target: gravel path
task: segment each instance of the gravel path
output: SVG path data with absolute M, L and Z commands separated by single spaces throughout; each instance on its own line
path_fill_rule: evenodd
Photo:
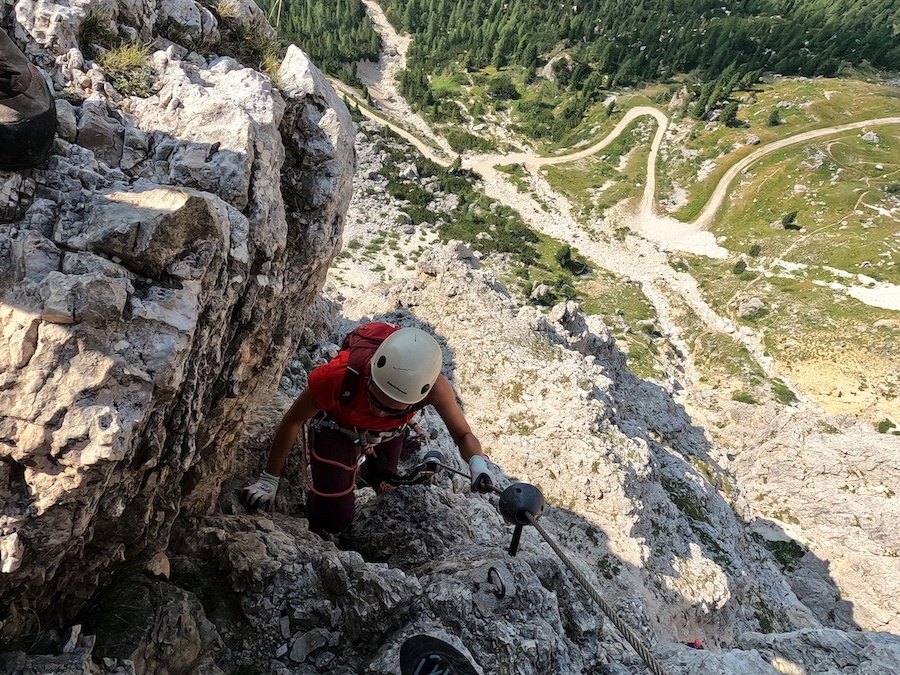
M 691 307 L 710 331 L 730 333 L 742 342 L 770 375 L 777 376 L 770 358 L 763 355 L 763 347 L 759 336 L 736 331 L 733 322 L 720 316 L 705 302 L 693 277 L 669 266 L 665 250 L 680 242 L 681 249 L 713 257 L 724 257 L 728 252 L 717 246 L 709 232 L 690 239 L 696 232 L 689 224 L 653 216 L 654 178 L 646 185 L 640 214 L 623 214 L 623 224 L 655 241 L 639 237 L 627 237 L 625 242 L 599 240 L 572 217 L 566 199 L 554 191 L 535 169 L 529 173 L 532 186 L 542 202 L 554 210 L 548 211 L 529 196 L 521 193 L 493 166 L 519 162 L 529 169 L 572 161 L 593 155 L 608 145 L 637 117 L 650 114 L 658 123 L 648 163 L 655 168 L 656 154 L 668 124 L 666 115 L 654 107 L 638 107 L 628 111 L 610 133 L 598 143 L 569 155 L 554 157 L 541 157 L 526 153 L 463 157 L 463 165 L 482 175 L 484 191 L 488 196 L 517 210 L 530 226 L 576 248 L 595 265 L 621 276 L 639 281 L 643 291 L 655 308 L 660 325 L 686 356 L 693 351 L 682 339 L 678 306 L 683 303 Z M 414 145 L 427 157 L 446 167 L 450 161 L 404 127 L 412 126 L 434 142 L 438 139 L 424 120 L 413 113 L 397 89 L 394 77 L 405 60 L 410 38 L 396 34 L 374 0 L 363 0 L 384 42 L 384 52 L 376 67 L 364 69 L 365 77 L 360 76 L 381 108 L 378 115 L 361 104 L 360 111 L 371 119 L 387 126 Z M 341 91 L 355 97 L 356 93 L 338 81 L 333 83 Z M 685 373 L 692 381 L 696 372 L 689 361 L 685 366 Z M 404 126 L 383 119 L 389 113 L 404 121 Z M 667 240 L 677 236 L 674 241 L 657 241 L 654 235 L 666 235 Z
M 697 229 L 706 230 L 712 225 L 714 216 L 724 201 L 731 183 L 736 176 L 743 172 L 751 165 L 766 155 L 789 146 L 822 137 L 851 130 L 884 125 L 900 124 L 900 117 L 889 117 L 856 122 L 809 131 L 772 142 L 756 150 L 730 168 L 721 179 L 703 210 L 693 224 Z
M 431 127 L 423 118 L 413 111 L 396 87 L 397 75 L 406 68 L 406 55 L 411 39 L 410 35 L 399 35 L 388 21 L 381 7 L 373 0 L 362 0 L 368 14 L 383 41 L 383 51 L 377 63 L 362 61 L 357 64 L 357 75 L 367 88 L 370 96 L 379 110 L 393 120 L 402 120 L 404 125 L 409 127 L 443 151 L 446 157 L 453 157 L 454 153 L 444 138 L 433 133 Z M 440 161 L 445 162 L 446 158 L 441 156 Z

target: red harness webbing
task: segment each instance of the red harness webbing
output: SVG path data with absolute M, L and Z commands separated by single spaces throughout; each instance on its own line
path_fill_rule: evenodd
M 361 446 L 357 458 L 352 466 L 347 466 L 340 462 L 324 458 L 315 453 L 315 448 L 310 436 L 314 433 L 315 427 L 307 422 L 304 426 L 301 442 L 301 470 L 307 486 L 311 493 L 324 498 L 335 498 L 344 496 L 355 490 L 356 475 L 367 454 Z M 334 466 L 352 473 L 350 477 L 350 486 L 345 490 L 338 493 L 324 493 L 316 489 L 313 484 L 310 461 L 310 457 L 327 465 Z

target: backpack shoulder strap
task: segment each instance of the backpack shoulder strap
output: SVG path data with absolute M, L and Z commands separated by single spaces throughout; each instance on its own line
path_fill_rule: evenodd
M 401 327 L 383 322 L 370 322 L 357 327 L 346 336 L 341 346 L 342 351 L 349 350 L 347 369 L 342 381 L 338 399 L 342 402 L 350 400 L 358 390 L 361 379 L 366 365 L 380 345 L 388 336 Z

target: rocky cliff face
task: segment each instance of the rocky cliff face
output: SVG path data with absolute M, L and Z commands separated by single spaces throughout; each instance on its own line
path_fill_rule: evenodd
M 361 488 L 357 521 L 345 536 L 327 541 L 308 531 L 298 456 L 290 458 L 275 514 L 247 514 L 234 492 L 262 467 L 275 424 L 313 366 L 327 359 L 350 326 L 367 318 L 383 318 L 432 330 L 444 348 L 445 368 L 477 433 L 502 471 L 502 486 L 519 479 L 539 485 L 552 506 L 541 521 L 587 579 L 648 644 L 669 673 L 884 673 L 900 671 L 900 637 L 857 628 L 896 630 L 893 584 L 878 561 L 894 554 L 891 443 L 853 421 L 798 411 L 718 405 L 713 394 L 635 378 L 607 325 L 566 303 L 545 312 L 518 304 L 470 248 L 439 242 L 433 224 L 413 226 L 377 172 L 391 157 L 371 126 L 356 137 L 346 110 L 302 52 L 292 47 L 272 81 L 229 58 L 207 58 L 155 36 L 155 26 L 177 24 L 192 39 L 214 43 L 225 29 L 220 11 L 191 2 L 114 3 L 107 18 L 121 34 L 156 40 L 151 95 L 124 98 L 75 40 L 91 6 L 16 2 L 3 17 L 4 24 L 55 83 L 87 98 L 60 106 L 61 132 L 50 165 L 32 173 L 2 175 L 5 222 L 0 228 L 0 581 L 2 638 L 16 649 L 0 656 L 0 673 L 398 673 L 398 648 L 417 632 L 442 637 L 470 656 L 481 673 L 642 673 L 644 666 L 533 527 L 525 530 L 517 556 L 507 554 L 512 528 L 497 514 L 497 498 L 471 494 L 465 480 L 447 475 L 379 495 Z M 410 163 L 403 174 L 434 195 L 435 212 L 458 202 Z M 255 5 L 232 14 L 265 31 Z M 432 445 L 458 463 L 451 441 L 441 432 Z M 329 270 L 324 299 L 316 300 L 342 239 L 348 254 Z M 442 432 L 440 421 L 428 412 L 422 423 Z M 702 639 L 705 651 L 679 643 Z
M 0 634 L 8 636 L 36 630 L 36 617 L 55 605 L 74 611 L 121 560 L 165 549 L 177 514 L 208 511 L 233 463 L 233 449 L 256 402 L 271 392 L 310 317 L 308 313 L 337 249 L 354 167 L 353 126 L 345 107 L 301 51 L 293 47 L 281 65 L 278 90 L 268 78 L 224 56 L 208 63 L 174 44 L 152 54 L 153 92 L 144 98 L 122 98 L 96 63 L 86 60 L 75 40 L 92 7 L 23 2 L 4 7 L 3 22 L 56 85 L 78 103 L 59 102 L 61 130 L 50 162 L 40 170 L 1 176 L 5 222 L 0 228 L 0 439 L 0 592 L 4 598 Z M 121 35 L 153 36 L 155 23 L 183 12 L 201 17 L 197 30 L 212 31 L 215 21 L 208 9 L 191 3 L 106 3 L 102 9 Z

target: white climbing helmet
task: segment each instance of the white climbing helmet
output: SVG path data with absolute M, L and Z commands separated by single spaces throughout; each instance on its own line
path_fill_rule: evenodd
M 414 404 L 425 398 L 430 391 L 440 373 L 442 362 L 442 352 L 436 340 L 424 330 L 409 327 L 400 329 L 388 336 L 373 354 L 371 361 L 371 379 L 382 392 L 391 399 L 401 403 Z

